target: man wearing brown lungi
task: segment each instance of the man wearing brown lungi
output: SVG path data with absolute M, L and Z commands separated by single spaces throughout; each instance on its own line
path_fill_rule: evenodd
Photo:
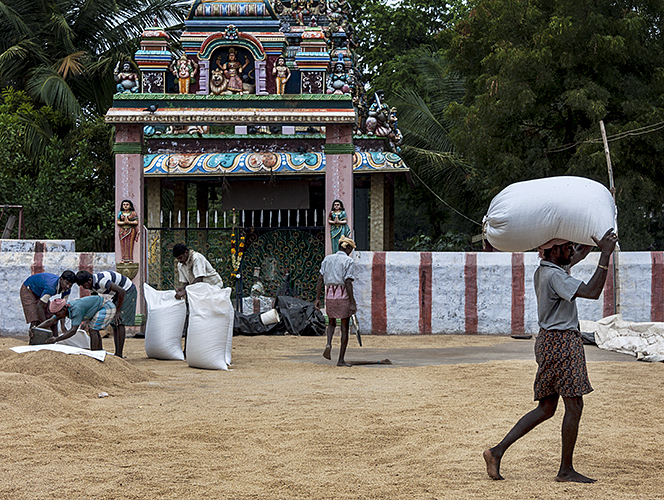
M 20 289 L 20 298 L 26 321 L 30 326 L 29 335 L 32 339 L 33 335 L 32 328 L 36 326 L 52 316 L 48 309 L 49 302 L 52 296 L 57 295 L 61 297 L 66 297 L 70 292 L 71 287 L 76 281 L 76 276 L 71 270 L 65 270 L 60 277 L 51 273 L 43 273 L 33 274 L 25 280 Z M 54 324 L 52 329 L 55 336 L 57 333 L 57 324 Z
M 565 412 L 562 425 L 562 452 L 560 468 L 555 480 L 562 482 L 592 483 L 596 481 L 577 472 L 573 468 L 573 454 L 583 407 L 583 396 L 593 391 L 587 374 L 584 347 L 580 336 L 576 298 L 598 299 L 601 294 L 607 276 L 609 260 L 617 242 L 617 237 L 611 228 L 599 241 L 593 237 L 601 252 L 597 269 L 587 284 L 576 279 L 563 270 L 563 266 L 572 265 L 575 251 L 573 242 L 554 240 L 539 248 L 542 261 L 534 276 L 534 282 L 538 305 L 538 317 L 540 330 L 535 343 L 535 354 L 538 367 L 534 385 L 535 400 L 539 402 L 537 408 L 523 416 L 498 445 L 483 452 L 489 476 L 494 479 L 504 479 L 500 474 L 500 465 L 503 454 L 516 441 L 538 425 L 554 415 L 560 396 L 564 400 Z
M 339 241 L 338 250 L 335 254 L 327 255 L 321 265 L 320 274 L 317 282 L 315 307 L 320 309 L 320 297 L 322 285 L 325 284 L 326 289 L 325 298 L 325 310 L 329 320 L 327 328 L 327 343 L 323 355 L 327 360 L 331 359 L 331 345 L 338 318 L 341 324 L 341 343 L 337 366 L 352 366 L 345 361 L 345 354 L 348 342 L 349 330 L 349 319 L 356 312 L 357 308 L 353 293 L 354 267 L 354 260 L 350 256 L 356 245 L 353 240 L 342 235 Z

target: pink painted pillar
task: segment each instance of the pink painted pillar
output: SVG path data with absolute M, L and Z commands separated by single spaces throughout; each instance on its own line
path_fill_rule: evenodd
M 143 298 L 143 284 L 146 280 L 147 274 L 147 265 L 145 253 L 147 235 L 144 226 L 145 211 L 144 206 L 144 189 L 142 139 L 142 125 L 133 125 L 117 124 L 114 149 L 115 157 L 116 186 L 115 191 L 115 217 L 120 210 L 122 200 L 127 199 L 132 201 L 139 218 L 139 240 L 134 244 L 133 261 L 139 264 L 138 274 L 132 279 L 138 290 L 137 307 L 137 313 L 145 314 L 145 306 Z M 115 236 L 115 246 L 116 264 L 122 261 L 119 232 L 116 225 Z
M 332 253 L 329 222 L 327 223 L 328 215 L 334 200 L 338 199 L 342 201 L 347 215 L 348 224 L 351 230 L 351 238 L 353 234 L 354 195 L 353 172 L 353 161 L 354 147 L 352 141 L 352 125 L 327 125 L 325 151 L 326 158 L 325 169 L 325 225 L 326 229 L 325 240 L 326 255 Z

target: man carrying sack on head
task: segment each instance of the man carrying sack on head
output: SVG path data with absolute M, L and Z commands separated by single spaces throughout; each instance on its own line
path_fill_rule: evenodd
M 326 256 L 321 265 L 320 274 L 317 282 L 315 307 L 320 310 L 320 296 L 323 283 L 326 287 L 325 300 L 325 310 L 329 320 L 327 328 L 327 343 L 323 355 L 327 360 L 331 359 L 331 345 L 338 318 L 341 323 L 341 346 L 337 366 L 352 366 L 344 360 L 348 342 L 350 317 L 358 310 L 354 298 L 352 285 L 354 278 L 354 260 L 350 255 L 356 247 L 354 240 L 342 235 L 340 238 L 337 253 Z

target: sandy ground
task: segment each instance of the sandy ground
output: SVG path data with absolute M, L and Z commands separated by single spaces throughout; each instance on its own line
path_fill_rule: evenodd
M 535 368 L 534 359 L 506 359 L 486 362 L 416 366 L 374 365 L 339 368 L 322 358 L 323 338 L 291 337 L 234 337 L 232 372 L 190 369 L 185 362 L 146 359 L 142 339 L 128 339 L 124 359 L 109 356 L 103 363 L 88 357 L 46 352 L 16 354 L 8 347 L 25 344 L 25 340 L 0 337 L 0 498 L 5 499 L 311 499 L 552 499 L 664 499 L 664 416 L 664 364 L 637 363 L 627 356 L 611 361 L 589 361 L 589 374 L 596 391 L 587 397 L 575 458 L 576 469 L 599 480 L 593 485 L 555 483 L 558 468 L 562 411 L 510 448 L 502 463 L 503 482 L 487 478 L 481 451 L 500 440 L 521 415 L 533 408 L 532 385 Z M 498 350 L 514 340 L 508 337 L 474 336 L 365 337 L 362 350 L 352 339 L 347 360 L 398 357 L 399 351 L 420 350 L 442 356 L 462 346 Z M 104 346 L 112 351 L 112 339 L 104 339 Z M 104 390 L 110 397 L 97 397 Z

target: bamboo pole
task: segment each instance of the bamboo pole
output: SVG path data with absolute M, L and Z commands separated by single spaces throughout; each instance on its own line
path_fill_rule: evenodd
M 613 277 L 614 285 L 613 289 L 614 293 L 614 310 L 615 314 L 621 314 L 620 291 L 619 266 L 619 260 L 620 246 L 617 242 L 613 257 L 613 267 L 614 273 Z M 609 190 L 613 196 L 614 206 L 616 203 L 616 190 L 614 184 L 613 172 L 608 142 L 604 124 L 602 120 L 599 121 L 607 164 L 609 180 Z M 614 231 L 618 234 L 617 221 L 617 207 L 616 209 L 616 218 Z

